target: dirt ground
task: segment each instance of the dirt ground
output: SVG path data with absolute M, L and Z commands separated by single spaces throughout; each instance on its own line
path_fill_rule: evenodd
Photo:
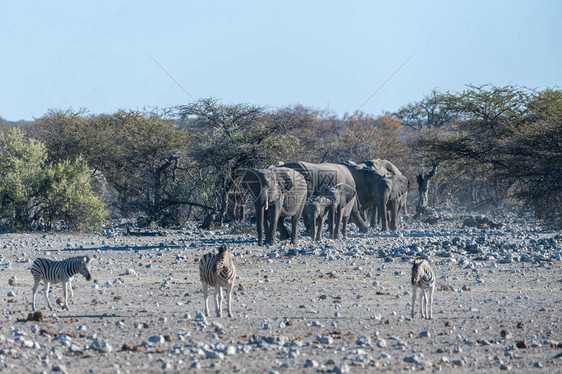
M 347 240 L 312 243 L 304 236 L 296 246 L 256 247 L 253 233 L 232 234 L 229 230 L 200 232 L 195 227 L 171 231 L 164 236 L 128 236 L 117 230 L 106 235 L 34 234 L 0 234 L 0 272 L 2 321 L 0 325 L 0 372 L 31 373 L 49 372 L 92 373 L 185 372 L 189 370 L 222 373 L 253 373 L 413 371 L 534 372 L 562 373 L 562 280 L 559 233 L 523 227 L 494 230 L 465 229 L 455 222 L 430 227 L 405 221 L 400 232 L 360 234 L 353 229 Z M 41 287 L 37 297 L 37 307 L 43 315 L 30 322 L 32 278 L 29 268 L 36 257 L 59 259 L 86 254 L 94 259 L 91 268 L 94 281 L 89 283 L 80 275 L 74 278 L 74 299 L 67 312 L 54 302 L 63 295 L 60 284 L 50 288 L 54 310 L 49 312 Z M 204 306 L 197 261 L 205 252 L 216 251 L 220 243 L 227 243 L 234 256 L 238 274 L 233 303 L 234 318 L 216 318 L 211 297 L 211 317 L 203 317 Z M 415 319 L 410 318 L 412 292 L 410 282 L 411 261 L 419 251 L 429 254 L 438 277 L 432 320 L 421 319 L 417 303 Z M 531 249 L 549 251 L 555 259 L 538 262 L 520 254 Z M 468 252 L 469 245 L 444 248 L 442 242 L 462 243 L 480 238 L 479 251 Z M 539 240 L 550 239 L 549 247 Z

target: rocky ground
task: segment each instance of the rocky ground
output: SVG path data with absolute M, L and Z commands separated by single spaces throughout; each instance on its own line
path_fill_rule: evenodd
M 559 232 L 545 231 L 510 218 L 494 229 L 466 226 L 466 219 L 449 216 L 432 225 L 405 220 L 398 235 L 373 231 L 363 235 L 352 229 L 347 240 L 313 243 L 306 236 L 295 246 L 256 247 L 255 234 L 246 227 L 235 227 L 214 231 L 200 231 L 194 226 L 166 232 L 164 236 L 126 235 L 126 231 L 116 228 L 101 235 L 39 234 L 0 234 L 1 285 L 0 372 L 134 373 L 139 372 L 184 372 L 190 369 L 217 373 L 256 372 L 260 373 L 309 372 L 433 371 L 520 372 L 562 372 L 562 238 Z M 32 279 L 29 269 L 36 256 L 58 259 L 84 254 L 93 258 L 91 283 L 78 275 L 74 281 L 74 300 L 69 311 L 47 309 L 42 289 L 36 303 L 42 315 L 30 315 Z M 234 318 L 203 317 L 204 307 L 197 262 L 204 253 L 216 250 L 221 243 L 228 243 L 238 269 L 233 306 Z M 421 320 L 417 306 L 415 319 L 410 318 L 411 303 L 410 270 L 413 257 L 429 254 L 438 276 L 432 320 Z M 51 289 L 51 302 L 62 296 L 62 287 L 58 284 Z

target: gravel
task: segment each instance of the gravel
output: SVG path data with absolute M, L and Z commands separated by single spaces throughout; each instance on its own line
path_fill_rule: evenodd
M 230 234 L 222 230 L 200 232 L 194 225 L 178 230 L 168 230 L 163 237 L 126 236 L 118 224 L 104 235 L 38 234 L 0 234 L 0 283 L 4 285 L 0 319 L 0 371 L 13 373 L 50 372 L 88 373 L 94 367 L 99 372 L 185 372 L 191 368 L 216 372 L 331 372 L 336 373 L 415 370 L 528 371 L 559 372 L 562 354 L 562 292 L 561 233 L 543 230 L 515 217 L 507 217 L 499 228 L 483 229 L 463 225 L 464 218 L 444 215 L 435 226 L 404 220 L 398 233 L 383 233 L 373 230 L 361 235 L 352 224 L 346 240 L 312 242 L 304 235 L 295 247 L 285 242 L 277 246 L 257 247 L 254 234 Z M 53 302 L 63 294 L 61 285 L 50 288 L 54 311 L 48 311 L 41 288 L 36 303 L 43 318 L 29 319 L 33 280 L 28 268 L 37 256 L 58 259 L 85 254 L 92 258 L 92 283 L 77 275 L 73 282 L 74 296 L 66 312 Z M 234 256 L 238 274 L 233 297 L 233 318 L 215 318 L 213 297 L 209 298 L 211 317 L 203 316 L 204 305 L 197 262 L 205 252 L 215 251 L 221 243 L 227 243 Z M 410 270 L 413 257 L 429 255 L 438 276 L 431 321 L 411 316 Z

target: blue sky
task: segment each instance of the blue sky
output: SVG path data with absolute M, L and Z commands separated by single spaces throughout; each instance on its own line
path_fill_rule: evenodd
M 562 1 L 302 1 L 126 1 L 0 1 L 0 117 L 10 120 L 38 118 L 49 109 L 87 108 L 91 113 L 108 113 L 120 109 L 139 109 L 156 106 L 164 108 L 187 103 L 192 99 L 149 57 L 153 56 L 194 98 L 216 97 L 227 103 L 243 102 L 276 108 L 296 103 L 341 114 L 355 111 L 409 56 L 414 56 L 361 110 L 375 116 L 420 99 L 433 89 L 460 91 L 468 84 L 520 85 L 538 89 L 562 86 Z

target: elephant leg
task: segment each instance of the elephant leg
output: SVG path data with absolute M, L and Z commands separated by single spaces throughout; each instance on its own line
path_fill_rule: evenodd
M 378 214 L 381 221 L 381 227 L 382 231 L 387 231 L 388 229 L 388 221 L 387 208 L 387 204 L 388 203 L 384 202 L 379 206 L 378 210 Z
M 258 242 L 258 246 L 260 246 L 263 244 L 264 226 L 264 212 L 263 208 L 256 208 L 256 217 L 257 223 L 256 221 L 257 230 Z M 266 227 L 264 232 L 267 232 L 267 227 Z M 267 222 L 265 222 L 266 225 L 267 226 Z
M 368 213 L 370 214 L 370 227 L 372 228 L 376 228 L 377 223 L 377 219 L 376 210 L 372 205 L 369 209 Z
M 363 219 L 359 211 L 357 203 L 355 203 L 353 207 L 352 214 L 353 219 L 356 224 L 358 225 L 359 229 L 360 232 L 363 233 L 368 232 L 368 226 Z
M 330 208 L 328 219 L 329 235 L 330 239 L 334 239 L 335 237 L 335 220 L 336 222 L 335 208 Z
M 321 217 L 318 220 L 318 222 L 316 238 L 317 241 L 321 241 L 322 239 L 322 233 L 323 227 L 325 223 L 325 218 Z
M 315 241 L 316 239 L 317 223 L 316 219 L 312 219 L 314 220 L 309 220 L 310 226 L 309 234 L 310 234 L 311 241 Z
M 286 240 L 290 238 L 291 237 L 286 227 L 283 222 L 283 217 L 280 217 L 277 224 L 277 227 L 279 231 L 280 235 L 280 240 Z
M 344 217 L 342 221 L 342 236 L 344 239 L 347 238 L 347 233 L 346 235 L 347 229 L 347 224 L 349 219 L 349 215 L 348 217 Z
M 336 216 L 335 228 L 333 229 L 335 230 L 334 237 L 335 239 L 339 239 L 340 235 L 340 228 L 342 220 L 342 209 L 340 208 L 338 208 Z
M 309 218 L 307 214 L 304 214 L 302 218 L 305 226 L 305 232 L 308 232 L 314 240 L 314 233 L 312 232 L 311 223 Z
M 296 216 L 293 216 L 291 219 L 291 244 L 295 245 L 296 244 L 297 244 L 298 239 L 298 235 L 297 231 L 298 223 L 300 217 Z
M 390 229 L 395 232 L 398 228 L 397 222 L 398 218 L 398 201 L 392 201 L 391 205 L 390 216 Z
M 275 245 L 276 243 L 276 224 L 274 223 L 278 222 L 280 214 L 279 207 L 270 205 L 269 210 L 269 225 L 266 237 L 266 244 Z

